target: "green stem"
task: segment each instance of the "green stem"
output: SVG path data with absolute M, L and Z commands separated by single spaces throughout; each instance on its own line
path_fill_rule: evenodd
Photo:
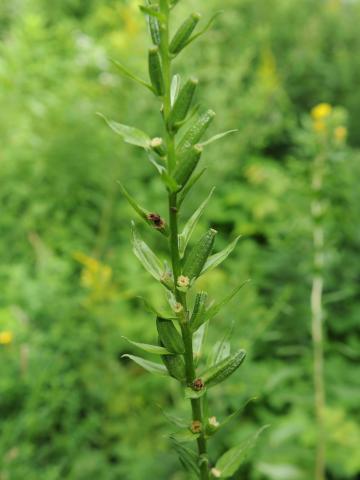
M 192 337 L 192 333 L 189 326 L 189 313 L 187 307 L 187 301 L 186 294 L 181 292 L 176 288 L 177 284 L 177 279 L 181 274 L 181 262 L 178 244 L 178 210 L 177 197 L 176 193 L 168 193 L 170 239 L 169 244 L 174 281 L 174 294 L 178 303 L 182 304 L 183 310 L 183 315 L 180 324 L 182 336 L 185 348 L 184 358 L 186 371 L 186 380 L 188 385 L 192 385 L 196 377 L 196 374 L 193 355 Z M 161 31 L 161 42 L 160 49 L 162 61 L 162 66 L 164 79 L 165 93 L 163 100 L 163 112 L 166 134 L 166 139 L 168 155 L 168 171 L 171 174 L 175 167 L 176 163 L 175 140 L 175 135 L 166 128 L 171 109 L 171 61 L 168 48 L 169 44 L 169 8 L 167 0 L 160 0 L 160 8 L 164 18 L 160 25 Z M 209 473 L 207 455 L 206 440 L 203 434 L 199 436 L 197 442 L 200 465 L 201 480 L 209 480 Z M 192 399 L 191 404 L 193 421 L 198 421 L 203 425 L 203 419 L 200 399 Z

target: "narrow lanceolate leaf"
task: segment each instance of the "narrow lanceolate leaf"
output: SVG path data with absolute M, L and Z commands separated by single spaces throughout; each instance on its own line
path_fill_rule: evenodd
M 208 365 L 211 367 L 218 363 L 227 357 L 229 357 L 231 352 L 230 343 L 230 338 L 232 338 L 232 334 L 234 329 L 234 321 L 232 321 L 229 328 L 227 328 L 225 333 L 220 341 L 216 342 L 209 357 Z
M 201 171 L 191 177 L 191 178 L 187 183 L 185 187 L 181 192 L 178 199 L 178 207 L 179 209 L 188 194 L 197 181 L 199 180 L 206 170 L 204 167 Z
M 195 363 L 197 364 L 200 359 L 202 355 L 202 351 L 204 343 L 206 338 L 208 326 L 208 323 L 204 323 L 195 333 L 193 336 L 193 352 Z
M 206 292 L 199 292 L 196 296 L 194 306 L 190 320 L 190 325 L 192 332 L 196 332 L 203 323 L 204 323 L 203 318 L 204 314 L 206 311 L 206 304 L 207 296 L 208 296 Z
M 198 460 L 197 456 L 194 451 L 191 450 L 183 445 L 175 439 L 170 437 L 173 445 L 174 450 L 177 452 L 180 461 L 183 466 L 189 473 L 194 474 L 198 478 L 200 478 L 200 473 L 198 464 Z
M 195 212 L 190 218 L 186 224 L 181 234 L 179 234 L 179 251 L 181 258 L 184 256 L 185 250 L 187 245 L 196 226 L 200 218 L 212 195 L 215 189 L 215 187 L 211 189 L 209 194 Z
M 161 311 L 156 307 L 148 300 L 142 297 L 138 297 L 143 303 L 146 310 L 151 313 L 155 314 L 157 316 L 167 320 L 177 320 L 177 318 L 174 312 L 166 311 L 168 312 L 162 311 Z
M 173 38 L 170 43 L 169 48 L 170 53 L 174 54 L 178 54 L 186 45 L 190 37 L 199 21 L 202 16 L 198 13 L 193 13 L 184 21 L 175 34 Z
M 193 42 L 198 38 L 206 33 L 211 27 L 217 17 L 222 14 L 222 11 L 218 11 L 213 15 L 203 29 L 196 34 L 189 38 L 185 45 L 186 46 L 187 46 Z
M 183 87 L 180 91 L 172 109 L 169 117 L 168 124 L 170 131 L 177 131 L 177 130 L 185 119 L 188 113 L 191 106 L 195 91 L 199 81 L 195 78 L 190 78 Z
M 165 348 L 160 346 L 141 343 L 132 341 L 126 337 L 121 337 L 123 338 L 133 345 L 140 349 L 141 349 L 149 353 L 157 355 L 168 355 L 172 353 Z
M 238 236 L 233 242 L 224 249 L 216 254 L 213 255 L 209 257 L 205 264 L 201 273 L 202 274 L 203 274 L 215 268 L 220 264 L 231 254 L 235 247 L 238 241 L 241 236 Z
M 253 435 L 243 442 L 227 451 L 218 461 L 216 464 L 216 469 L 220 474 L 219 478 L 228 478 L 234 475 L 237 471 L 243 462 L 245 461 L 249 454 L 250 450 L 254 447 L 259 436 L 265 429 L 269 427 L 267 424 L 260 429 Z
M 233 129 L 213 136 L 209 139 L 204 142 L 202 142 L 199 144 L 203 147 L 208 145 L 216 141 L 221 139 L 230 134 L 233 133 L 237 132 L 239 130 Z
M 243 286 L 249 282 L 249 280 L 247 280 L 235 288 L 232 292 L 219 302 L 213 305 L 207 310 L 204 312 L 202 320 L 203 322 L 211 320 L 214 316 L 216 316 L 221 309 L 222 308 L 233 299 L 236 294 L 240 291 Z
M 175 74 L 172 79 L 171 86 L 171 107 L 173 106 L 177 98 L 180 88 L 181 79 L 180 75 L 176 74 Z
M 105 116 L 100 113 L 98 113 L 99 116 L 105 120 L 105 121 L 112 130 L 123 138 L 123 140 L 127 143 L 141 147 L 145 149 L 150 149 L 150 144 L 151 138 L 144 132 L 136 128 L 129 126 L 110 120 L 108 120 Z
M 153 93 L 155 93 L 153 87 L 148 83 L 138 77 L 121 64 L 117 61 L 116 60 L 112 60 L 113 64 L 117 67 L 123 76 L 132 80 L 151 91 Z
M 160 20 L 162 19 L 162 16 L 157 6 L 153 5 L 155 6 L 147 5 L 149 6 L 140 5 L 139 8 L 142 12 L 146 14 L 156 18 Z
M 177 146 L 177 152 L 179 156 L 183 155 L 194 145 L 198 144 L 213 120 L 215 116 L 215 111 L 209 110 L 203 114 L 196 120 L 194 122 L 186 132 L 182 138 Z
M 133 244 L 133 249 L 134 253 L 144 267 L 156 280 L 161 281 L 164 271 L 162 263 L 150 248 L 140 237 L 135 228 L 135 224 L 132 224 Z
M 194 433 L 188 428 L 184 428 L 172 434 L 171 433 L 171 437 L 181 443 L 185 443 L 195 441 L 200 435 L 200 433 Z
M 209 256 L 213 247 L 214 242 L 217 231 L 211 228 L 199 241 L 192 249 L 186 259 L 185 264 L 183 270 L 183 274 L 189 278 L 190 280 L 195 279 L 200 275 Z
M 202 148 L 196 145 L 189 149 L 183 157 L 181 157 L 175 169 L 174 174 L 174 178 L 177 184 L 183 188 L 187 183 L 198 164 L 202 153 Z
M 257 398 L 255 397 L 251 397 L 253 398 L 248 399 L 241 407 L 225 418 L 220 424 L 217 430 L 218 431 L 225 427 L 225 426 L 237 417 L 244 411 L 248 404 L 252 402 L 257 400 Z
M 184 353 L 184 344 L 182 338 L 180 334 L 177 330 L 172 321 L 157 317 L 156 322 L 157 329 L 159 336 L 161 342 L 170 353 L 177 353 L 181 354 Z
M 147 20 L 150 34 L 154 45 L 160 45 L 160 40 L 161 40 L 160 36 L 159 17 L 155 14 L 159 14 L 158 7 L 154 6 L 152 6 L 150 2 L 147 0 L 147 7 L 151 9 L 151 13 L 150 15 L 148 11 L 147 18 Z
M 160 56 L 159 52 L 159 48 L 156 46 L 149 49 L 148 60 L 149 75 L 151 82 L 153 88 L 157 96 L 162 96 L 164 93 L 164 82 L 162 69 Z
M 167 369 L 163 365 L 143 359 L 143 358 L 128 354 L 125 354 L 121 357 L 125 357 L 130 359 L 139 365 L 143 368 L 151 373 L 154 373 L 166 376 L 168 376 L 168 372 Z
M 200 377 L 206 386 L 207 388 L 212 387 L 224 381 L 233 373 L 238 369 L 245 359 L 246 353 L 244 350 L 240 350 L 235 354 L 231 355 L 220 362 L 211 367 L 201 374 Z

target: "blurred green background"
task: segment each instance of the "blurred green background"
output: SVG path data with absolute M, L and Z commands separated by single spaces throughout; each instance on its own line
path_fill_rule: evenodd
M 120 357 L 125 352 L 139 353 L 121 339 L 122 335 L 148 343 L 156 341 L 154 318 L 143 309 L 139 296 L 146 296 L 161 305 L 162 294 L 131 253 L 129 225 L 134 214 L 121 196 L 117 182 L 119 178 L 147 209 L 166 214 L 163 187 L 140 150 L 124 144 L 96 116 L 97 111 L 158 136 L 160 122 L 157 104 L 151 94 L 119 76 L 109 59 L 115 58 L 145 78 L 148 41 L 145 22 L 135 0 L 2 0 L 0 4 L 0 380 L 0 480 L 100 480 L 186 479 L 166 437 L 171 430 L 157 405 L 169 412 L 186 415 L 188 408 L 175 381 L 151 376 Z M 324 220 L 326 240 L 325 303 L 326 318 L 325 371 L 326 387 L 327 479 L 360 479 L 359 370 L 360 263 L 359 181 L 360 175 L 360 2 L 335 0 L 182 0 L 176 9 L 174 27 L 191 10 L 200 10 L 206 18 L 219 9 L 224 10 L 213 29 L 176 62 L 178 72 L 185 75 L 196 73 L 201 81 L 200 102 L 218 112 L 211 134 L 233 128 L 240 131 L 208 149 L 204 158 L 208 171 L 185 205 L 183 219 L 204 199 L 213 184 L 218 186 L 198 232 L 210 225 L 218 229 L 217 249 L 239 234 L 244 235 L 230 261 L 201 279 L 201 286 L 218 299 L 242 280 L 253 279 L 214 321 L 207 348 L 233 324 L 232 346 L 248 349 L 248 358 L 241 370 L 221 389 L 213 389 L 211 412 L 220 419 L 254 395 L 259 399 L 247 407 L 243 416 L 213 442 L 210 455 L 214 458 L 262 424 L 271 425 L 235 479 L 306 480 L 313 478 L 315 437 L 313 402 L 310 306 L 312 247 L 310 208 L 311 147 L 318 134 L 308 112 L 322 101 L 333 106 L 334 136 L 325 185 L 327 208 Z M 149 235 L 146 240 L 164 252 L 167 246 Z

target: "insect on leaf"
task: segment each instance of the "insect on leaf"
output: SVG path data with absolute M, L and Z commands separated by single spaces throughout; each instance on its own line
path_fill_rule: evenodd
M 165 366 L 162 365 L 157 363 L 146 360 L 141 357 L 136 356 L 128 354 L 125 354 L 121 356 L 127 358 L 128 358 L 135 362 L 136 363 L 149 372 L 165 376 L 168 376 L 168 372 Z
M 116 133 L 122 137 L 125 142 L 133 145 L 141 147 L 145 149 L 149 149 L 151 138 L 144 132 L 134 127 L 129 126 L 107 119 L 102 113 L 98 113 L 99 116 L 104 119 L 110 128 Z

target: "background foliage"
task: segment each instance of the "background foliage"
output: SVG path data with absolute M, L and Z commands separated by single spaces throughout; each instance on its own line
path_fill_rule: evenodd
M 152 96 L 118 75 L 109 58 L 117 58 L 140 74 L 146 75 L 145 23 L 134 0 L 3 0 L 0 5 L 0 180 L 0 285 L 0 480 L 101 480 L 158 478 L 176 480 L 185 478 L 165 436 L 170 429 L 157 405 L 175 414 L 187 410 L 176 385 L 149 375 L 119 357 L 130 348 L 120 336 L 155 341 L 153 317 L 145 312 L 138 296 L 150 296 L 160 305 L 163 299 L 129 251 L 129 222 L 133 215 L 115 183 L 120 178 L 148 209 L 165 213 L 162 188 L 140 151 L 125 145 L 100 122 L 95 112 L 147 129 L 154 136 L 159 124 Z M 325 0 L 208 0 L 204 2 L 181 0 L 175 17 L 179 23 L 189 8 L 201 10 L 205 18 L 218 9 L 225 10 L 210 34 L 190 50 L 187 62 L 178 64 L 179 73 L 200 72 L 204 102 L 217 111 L 216 129 L 238 128 L 240 132 L 211 148 L 205 159 L 209 174 L 186 207 L 188 214 L 215 183 L 218 188 L 202 224 L 217 227 L 223 239 L 244 236 L 230 262 L 201 280 L 217 299 L 234 284 L 251 277 L 252 281 L 215 321 L 216 327 L 208 341 L 209 349 L 233 321 L 232 343 L 250 352 L 242 371 L 226 385 L 226 404 L 214 395 L 213 409 L 220 419 L 252 396 L 258 396 L 239 420 L 220 435 L 213 454 L 218 454 L 266 422 L 272 425 L 235 479 L 307 480 L 312 477 L 315 435 L 313 416 L 312 364 L 309 299 L 311 283 L 310 167 L 316 134 L 308 111 L 322 101 L 338 107 L 332 113 L 339 127 L 348 124 L 348 143 L 334 148 L 330 156 L 326 187 L 328 202 L 325 217 L 326 239 L 326 354 L 328 479 L 355 479 L 360 475 L 359 378 L 355 368 L 359 359 L 359 266 L 360 230 L 359 213 L 360 77 L 359 36 L 360 5 L 357 1 Z

